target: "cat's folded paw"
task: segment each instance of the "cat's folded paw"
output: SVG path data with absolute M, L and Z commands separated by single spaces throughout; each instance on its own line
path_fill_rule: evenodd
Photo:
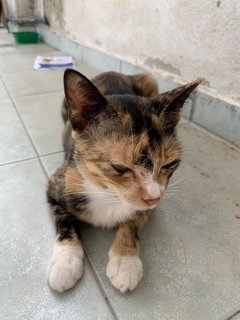
M 106 271 L 107 276 L 111 282 L 114 287 L 118 289 L 122 292 L 129 290 L 134 290 L 141 279 L 143 274 L 142 269 L 142 262 L 138 256 L 126 256 L 114 255 L 110 257 Z
M 55 244 L 53 254 L 49 262 L 47 271 L 48 277 L 48 282 L 50 287 L 55 290 L 59 292 L 69 289 L 74 286 L 75 283 L 81 278 L 83 271 L 83 254 L 84 256 L 83 250 L 81 246 L 61 245 L 58 243 Z

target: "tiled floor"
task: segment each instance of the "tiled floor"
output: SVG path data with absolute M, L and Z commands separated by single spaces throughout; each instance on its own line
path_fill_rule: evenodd
M 107 261 L 107 254 L 114 232 L 87 227 L 83 230 L 83 239 L 86 252 L 85 268 L 83 279 L 71 290 L 62 294 L 56 294 L 49 289 L 46 278 L 46 266 L 51 253 L 54 236 L 54 230 L 45 200 L 45 189 L 47 178 L 63 161 L 61 138 L 62 123 L 60 116 L 60 106 L 63 95 L 62 88 L 62 71 L 32 71 L 32 64 L 36 54 L 61 54 L 46 44 L 13 47 L 9 41 L 8 36 L 0 34 L 0 190 L 0 241 L 0 319 L 8 320 L 17 319 L 101 319 L 217 320 L 240 319 L 240 297 L 240 151 L 200 129 L 185 122 L 180 125 L 180 135 L 185 152 L 184 161 L 173 179 L 176 183 L 169 195 L 155 212 L 143 231 L 141 241 L 144 278 L 133 293 L 121 294 L 110 285 L 105 275 L 105 268 Z M 77 68 L 90 77 L 99 71 L 77 61 Z

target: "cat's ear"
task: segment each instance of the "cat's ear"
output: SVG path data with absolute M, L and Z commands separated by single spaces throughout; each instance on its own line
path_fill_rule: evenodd
M 170 130 L 174 128 L 180 119 L 180 110 L 193 90 L 200 84 L 201 80 L 197 80 L 167 92 L 158 95 L 158 100 L 160 104 L 161 112 L 162 113 L 163 111 L 166 124 L 167 128 Z
M 67 69 L 64 74 L 64 87 L 66 99 L 68 103 L 69 117 L 74 131 L 82 131 L 88 124 L 96 119 L 99 114 L 105 111 L 107 104 L 106 100 L 95 86 L 84 76 L 80 73 L 76 71 L 71 69 Z

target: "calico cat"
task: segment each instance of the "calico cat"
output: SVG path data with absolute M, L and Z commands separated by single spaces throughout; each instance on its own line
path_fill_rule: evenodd
M 180 118 L 180 110 L 191 92 L 197 87 L 200 81 L 196 81 L 159 95 L 156 81 L 148 75 L 127 76 L 119 73 L 109 72 L 101 74 L 90 81 L 84 76 L 76 71 L 68 69 L 64 75 L 65 100 L 62 113 L 65 124 L 63 139 L 65 154 L 65 162 L 50 179 L 47 191 L 47 198 L 55 221 L 57 237 L 48 267 L 48 279 L 50 287 L 60 292 L 70 288 L 81 278 L 83 271 L 83 261 L 84 253 L 81 241 L 81 222 L 86 222 L 92 225 L 111 228 L 116 227 L 116 235 L 110 250 L 106 273 L 113 286 L 123 292 L 134 289 L 142 277 L 142 263 L 139 257 L 139 233 L 150 216 L 151 210 L 159 204 L 163 197 L 170 178 L 179 165 L 181 158 L 181 147 L 176 134 L 176 126 Z

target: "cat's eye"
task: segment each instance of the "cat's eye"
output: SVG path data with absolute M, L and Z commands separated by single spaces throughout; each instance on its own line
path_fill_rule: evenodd
M 180 163 L 180 160 L 178 159 L 176 160 L 171 162 L 163 166 L 162 165 L 162 169 L 169 170 L 176 168 Z
M 129 170 L 128 168 L 121 165 L 113 164 L 111 164 L 112 168 L 117 172 L 119 176 L 121 176 Z

